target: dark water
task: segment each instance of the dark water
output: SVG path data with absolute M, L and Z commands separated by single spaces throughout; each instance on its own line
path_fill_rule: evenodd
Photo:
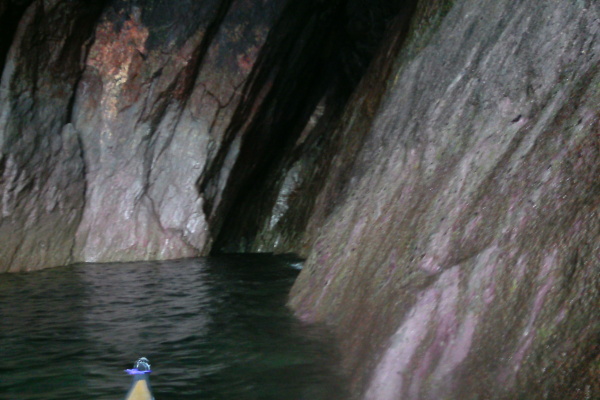
M 148 357 L 152 365 L 151 382 L 156 400 L 215 399 L 273 399 L 297 400 L 344 399 L 341 382 L 336 371 L 336 358 L 326 334 L 319 328 L 306 326 L 294 319 L 285 306 L 286 295 L 297 274 L 282 258 L 244 255 L 158 263 L 94 264 L 59 268 L 26 274 L 0 275 L 0 399 L 78 399 L 124 399 L 131 378 L 122 372 L 141 356 Z

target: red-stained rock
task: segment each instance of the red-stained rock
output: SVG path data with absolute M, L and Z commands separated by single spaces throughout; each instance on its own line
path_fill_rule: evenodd
M 75 259 L 85 261 L 119 261 L 145 259 L 167 259 L 206 254 L 210 249 L 211 240 L 203 208 L 203 194 L 198 192 L 196 183 L 210 155 L 209 150 L 220 145 L 222 135 L 240 98 L 242 87 L 275 14 L 254 14 L 255 20 L 245 21 L 252 29 L 253 35 L 246 35 L 246 25 L 240 23 L 240 16 L 261 2 L 214 2 L 197 12 L 196 20 L 191 18 L 187 21 L 200 26 L 189 37 L 172 41 L 149 40 L 155 35 L 164 34 L 153 22 L 148 10 L 134 9 L 130 11 L 119 9 L 105 15 L 96 29 L 95 37 L 78 90 L 73 123 L 82 133 L 88 185 L 84 215 L 78 230 Z
M 600 214 L 600 12 L 594 0 L 551 2 L 457 0 L 453 1 L 331 1 L 239 0 L 112 2 L 27 0 L 0 3 L 0 23 L 15 15 L 19 22 L 0 26 L 1 83 L 0 88 L 0 271 L 22 271 L 81 261 L 117 261 L 172 258 L 207 254 L 212 247 L 228 250 L 295 251 L 310 256 L 290 296 L 290 304 L 304 321 L 327 323 L 338 337 L 353 398 L 375 400 L 412 399 L 590 399 L 599 397 Z M 373 51 L 379 54 L 362 80 Z
M 0 42 L 4 47 L 13 36 L 9 28 L 19 26 L 3 69 L 0 140 L 3 179 L 0 183 L 6 205 L 0 228 L 5 236 L 12 231 L 20 232 L 3 246 L 2 270 L 34 269 L 76 261 L 115 261 L 176 258 L 205 254 L 210 250 L 211 240 L 203 208 L 204 194 L 198 191 L 197 184 L 205 165 L 219 147 L 242 94 L 242 88 L 285 0 L 261 1 L 224 0 L 172 3 L 148 1 L 135 6 L 130 2 L 57 1 L 34 1 L 20 21 L 18 11 L 27 5 L 25 1 L 11 2 L 0 10 L 0 18 L 17 17 L 17 21 L 1 28 L 9 33 Z M 69 189 L 53 190 L 54 196 L 63 197 L 72 215 L 68 218 L 53 209 L 42 219 L 34 208 L 42 206 L 43 186 L 63 187 L 50 179 L 64 180 Z M 37 250 L 37 243 L 51 242 L 52 254 Z M 59 152 L 62 131 L 70 135 L 62 141 L 74 147 Z M 67 164 L 78 157 L 79 167 Z

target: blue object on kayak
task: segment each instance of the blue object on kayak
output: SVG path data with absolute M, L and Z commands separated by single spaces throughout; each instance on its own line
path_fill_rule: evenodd
M 150 371 L 140 371 L 136 369 L 126 369 L 125 372 L 126 372 L 130 375 L 135 375 L 148 374 L 152 372 Z
M 125 400 L 154 400 L 149 381 L 149 374 L 152 372 L 148 358 L 142 357 L 134 364 L 134 368 L 125 370 L 129 374 L 133 376 L 133 380 L 130 388 Z

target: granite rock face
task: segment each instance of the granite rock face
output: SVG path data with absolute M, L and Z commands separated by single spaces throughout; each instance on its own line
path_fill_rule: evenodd
M 303 235 L 319 185 L 313 176 L 328 174 L 319 161 L 331 146 L 327 138 L 375 52 L 390 20 L 404 8 L 393 1 L 372 0 L 366 13 L 364 0 L 214 0 L 201 2 L 149 0 L 64 1 L 16 0 L 1 3 L 0 60 L 4 70 L 2 101 L 3 118 L 2 137 L 14 137 L 22 146 L 18 148 L 9 140 L 2 140 L 2 152 L 7 176 L 0 184 L 7 197 L 18 191 L 20 201 L 2 217 L 6 232 L 23 230 L 27 241 L 11 237 L 0 260 L 2 270 L 25 270 L 80 261 L 100 262 L 174 258 L 205 255 L 210 251 L 296 251 L 307 246 Z M 40 202 L 34 199 L 44 195 L 50 188 L 77 210 L 68 218 L 49 210 L 47 219 L 33 219 L 24 230 L 26 217 Z M 40 174 L 38 188 L 10 181 L 28 163 L 28 175 Z M 62 131 L 74 137 L 72 149 L 55 150 Z M 51 258 L 33 244 L 47 240 L 60 242 L 53 246 Z M 35 263 L 10 256 L 15 250 L 40 260 Z M 73 153 L 80 159 L 78 166 L 62 165 Z M 25 234 L 33 223 L 42 235 Z M 45 175 L 54 169 L 63 171 L 50 180 Z M 28 159 L 29 152 L 39 154 L 43 160 Z M 18 155 L 24 145 L 28 154 Z M 20 200 L 32 195 L 32 202 Z
M 323 223 L 307 262 L 292 291 L 290 304 L 303 319 L 328 323 L 340 339 L 353 397 L 371 400 L 422 399 L 590 399 L 599 397 L 600 307 L 600 5 L 594 1 L 568 1 L 557 3 L 508 0 L 492 1 L 458 0 L 451 2 L 420 2 L 408 40 L 399 53 L 381 105 L 354 158 L 337 154 L 328 181 L 317 200 L 312 225 Z M 347 138 L 363 129 L 360 114 L 367 111 L 358 92 L 344 117 Z
M 95 7 L 71 6 L 58 1 L 35 2 L 23 14 L 19 27 L 10 33 L 4 25 L 6 37 L 14 37 L 14 43 L 5 57 L 0 58 L 4 61 L 0 97 L 0 191 L 2 198 L 2 213 L 0 217 L 0 235 L 2 242 L 0 249 L 0 271 L 30 269 L 64 264 L 70 261 L 74 245 L 74 234 L 81 218 L 85 188 L 84 165 L 78 132 L 69 121 L 69 106 L 82 68 L 79 62 L 85 47 L 83 42 L 88 33 L 86 28 L 99 12 Z M 45 35 L 53 37 L 53 41 L 39 40 Z M 4 16 L 13 15 L 10 8 Z
M 198 2 L 128 1 L 2 1 L 0 59 L 3 75 L 0 96 L 0 190 L 2 197 L 0 271 L 29 270 L 81 261 L 119 261 L 174 258 L 207 254 L 212 244 L 204 209 L 204 193 L 199 191 L 197 182 L 222 143 L 241 98 L 245 84 L 270 29 L 287 1 L 283 0 L 262 1 L 220 0 Z M 211 197 L 213 204 L 220 202 L 218 189 Z M 227 174 L 226 165 L 218 173 Z
M 204 212 L 204 193 L 198 191 L 196 184 L 214 150 L 220 146 L 226 128 L 241 97 L 241 90 L 277 13 L 276 1 L 264 7 L 262 1 L 234 1 L 184 2 L 176 7 L 160 2 L 149 1 L 144 4 L 128 2 L 107 10 L 96 27 L 95 38 L 86 61 L 86 67 L 78 87 L 73 113 L 73 123 L 81 133 L 86 167 L 86 207 L 76 235 L 75 259 L 89 261 L 117 261 L 147 259 L 164 259 L 207 254 L 211 241 Z M 178 15 L 168 15 L 175 9 Z
M 221 203 L 208 202 L 207 213 L 215 239 L 214 250 L 235 252 L 254 251 L 295 252 L 305 254 L 307 246 L 304 240 L 307 221 L 313 210 L 314 200 L 329 169 L 327 162 L 330 153 L 337 150 L 331 134 L 339 120 L 343 108 L 367 69 L 385 34 L 397 15 L 410 16 L 414 2 L 347 0 L 304 0 L 290 2 L 271 31 L 256 68 L 243 103 L 236 111 L 236 122 L 227 129 L 233 134 L 229 144 L 221 147 L 200 185 L 201 191 L 207 194 L 217 192 Z M 217 171 L 231 171 L 226 177 Z
M 353 396 L 365 400 L 424 399 L 591 399 L 600 397 L 600 189 L 600 7 L 597 1 L 451 0 L 267 0 L 164 1 L 160 0 L 11 0 L 0 2 L 0 204 L 0 272 L 30 270 L 82 261 L 100 262 L 174 258 L 207 254 L 213 250 L 296 252 L 309 257 L 290 296 L 290 304 L 305 321 L 327 323 L 338 337 Z

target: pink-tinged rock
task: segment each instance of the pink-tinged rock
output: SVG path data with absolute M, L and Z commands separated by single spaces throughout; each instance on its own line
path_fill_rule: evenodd
M 390 400 L 397 399 L 400 394 L 404 392 L 404 376 L 426 333 L 436 307 L 438 293 L 437 289 L 430 289 L 421 296 L 404 321 L 394 335 L 390 337 L 390 341 L 381 360 L 375 369 L 373 377 L 365 395 L 365 399 L 372 400 Z
M 443 379 L 449 374 L 453 372 L 466 358 L 471 350 L 473 337 L 477 324 L 477 320 L 474 313 L 470 312 L 464 319 L 450 341 L 446 342 L 446 346 L 436 369 L 433 374 L 434 379 L 439 383 L 443 383 Z
M 316 203 L 313 225 L 320 223 L 319 254 L 333 254 L 330 259 L 318 259 L 311 253 L 291 293 L 290 305 L 298 312 L 329 324 L 338 336 L 353 399 L 555 399 L 600 398 L 597 369 L 600 328 L 600 260 L 600 134 L 600 9 L 591 1 L 561 3 L 458 0 L 442 11 L 426 1 L 412 23 L 418 29 L 396 56 L 396 66 L 386 87 L 386 96 L 360 149 L 351 157 L 339 157 L 330 179 L 345 177 L 344 199 L 325 220 L 319 209 L 335 198 L 334 182 L 326 183 Z M 362 135 L 363 98 L 358 94 L 345 113 L 344 138 Z M 347 243 L 362 216 L 369 221 L 350 252 Z M 442 284 L 452 270 L 461 271 L 456 290 Z M 331 282 L 325 291 L 321 283 L 326 275 Z M 337 263 L 336 254 L 344 254 L 343 263 Z M 396 266 L 390 274 L 390 259 Z

